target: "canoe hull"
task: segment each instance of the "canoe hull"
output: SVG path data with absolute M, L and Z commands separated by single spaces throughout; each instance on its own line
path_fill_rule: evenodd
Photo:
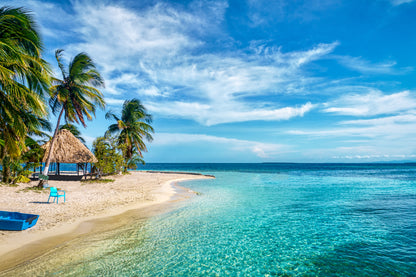
M 20 231 L 23 230 L 27 229 L 34 226 L 37 222 L 39 215 L 22 213 L 16 212 L 0 211 L 0 230 Z

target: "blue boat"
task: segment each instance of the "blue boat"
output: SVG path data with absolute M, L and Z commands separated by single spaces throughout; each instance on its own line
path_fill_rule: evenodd
M 19 231 L 27 229 L 34 226 L 37 222 L 39 215 L 29 214 L 16 212 L 0 211 L 0 230 L 6 230 Z

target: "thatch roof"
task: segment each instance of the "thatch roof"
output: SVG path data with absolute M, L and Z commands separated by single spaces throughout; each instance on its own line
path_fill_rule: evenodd
M 92 152 L 82 143 L 68 130 L 63 129 L 58 132 L 54 146 L 52 155 L 51 162 L 64 163 L 94 163 L 98 161 Z M 41 146 L 46 150 L 42 162 L 46 162 L 48 155 L 51 141 L 50 141 Z

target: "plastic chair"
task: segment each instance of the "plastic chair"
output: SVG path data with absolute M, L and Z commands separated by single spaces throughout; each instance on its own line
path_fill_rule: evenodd
M 51 197 L 55 198 L 54 201 L 53 201 L 54 203 L 56 198 L 57 204 L 59 204 L 59 197 L 64 197 L 64 203 L 66 199 L 65 198 L 65 191 L 63 190 L 57 190 L 57 188 L 55 187 L 50 187 L 50 192 L 48 200 L 48 204 Z M 63 191 L 63 195 L 62 193 Z

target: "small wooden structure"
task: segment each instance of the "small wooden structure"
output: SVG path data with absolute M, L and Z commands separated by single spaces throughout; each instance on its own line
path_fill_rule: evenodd
M 98 161 L 92 152 L 78 139 L 68 130 L 63 129 L 58 132 L 55 142 L 50 162 L 52 163 L 56 163 L 56 175 L 61 175 L 59 163 L 73 163 L 77 164 L 77 175 L 79 175 L 79 167 L 81 167 L 83 171 L 84 175 L 86 175 L 87 168 L 89 163 L 94 163 L 98 162 Z M 50 145 L 51 141 L 48 142 L 41 146 L 45 150 L 45 154 L 43 158 L 42 162 L 45 163 L 48 157 Z

